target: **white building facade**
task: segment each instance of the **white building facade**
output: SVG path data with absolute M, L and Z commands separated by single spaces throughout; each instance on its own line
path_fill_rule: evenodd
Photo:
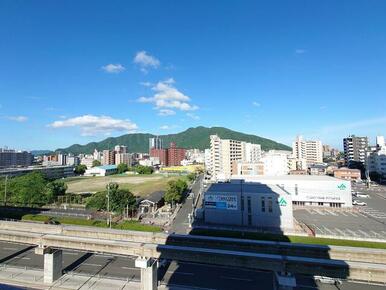
M 294 158 L 301 161 L 305 159 L 307 166 L 315 164 L 322 163 L 323 161 L 323 146 L 321 141 L 317 140 L 304 140 L 302 136 L 297 136 L 296 140 L 293 143 L 293 147 L 292 145 L 293 151 L 293 158 Z M 307 169 L 305 168 L 300 168 L 303 169 Z

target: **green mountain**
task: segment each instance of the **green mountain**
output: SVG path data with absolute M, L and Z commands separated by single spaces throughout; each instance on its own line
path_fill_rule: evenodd
M 242 133 L 221 127 L 213 127 L 209 128 L 200 126 L 195 128 L 190 128 L 182 132 L 176 134 L 160 135 L 163 140 L 164 146 L 167 148 L 170 142 L 175 142 L 178 147 L 189 149 L 197 148 L 202 150 L 210 147 L 209 142 L 209 136 L 216 134 L 221 138 L 226 139 L 231 139 L 260 144 L 263 150 L 275 149 L 282 150 L 291 150 L 290 147 L 262 137 Z M 55 151 L 71 153 L 75 154 L 84 153 L 92 153 L 96 149 L 100 151 L 105 149 L 112 148 L 116 145 L 124 145 L 128 147 L 129 152 L 148 152 L 149 137 L 155 137 L 155 135 L 144 133 L 135 133 L 131 134 L 128 134 L 117 137 L 111 137 L 99 142 L 93 142 L 83 145 L 75 144 L 67 148 L 60 148 Z

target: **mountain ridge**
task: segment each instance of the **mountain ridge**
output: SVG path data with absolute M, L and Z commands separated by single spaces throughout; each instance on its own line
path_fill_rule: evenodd
M 197 127 L 191 127 L 179 133 L 162 135 L 158 135 L 163 141 L 164 147 L 168 147 L 170 142 L 175 142 L 177 146 L 188 149 L 192 149 L 196 148 L 201 150 L 209 148 L 209 136 L 216 134 L 221 138 L 226 139 L 231 139 L 259 144 L 261 145 L 263 150 L 275 149 L 280 150 L 291 150 L 291 147 L 266 138 L 250 134 L 247 134 L 235 131 L 222 127 L 208 127 L 201 126 Z M 148 152 L 148 142 L 149 138 L 157 136 L 149 133 L 132 133 L 114 137 L 110 137 L 98 142 L 91 142 L 84 145 L 78 144 L 74 144 L 65 148 L 59 148 L 54 151 L 59 152 L 78 154 L 83 153 L 90 154 L 96 149 L 99 151 L 105 149 L 111 149 L 116 145 L 123 145 L 127 146 L 129 152 Z

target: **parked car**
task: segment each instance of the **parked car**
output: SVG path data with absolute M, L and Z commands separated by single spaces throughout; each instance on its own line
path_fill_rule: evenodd
M 369 198 L 369 195 L 364 193 L 357 193 L 357 197 L 362 198 Z
M 368 204 L 364 202 L 356 200 L 355 200 L 351 203 L 354 205 L 362 206 L 366 206 Z
M 342 281 L 338 279 L 329 277 L 321 276 L 314 276 L 314 280 L 321 283 L 325 284 L 336 285 L 341 285 L 342 283 Z

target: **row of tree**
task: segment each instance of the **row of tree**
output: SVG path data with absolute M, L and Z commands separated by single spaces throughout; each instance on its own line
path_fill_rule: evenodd
M 4 205 L 4 203 L 25 206 L 39 206 L 50 203 L 55 202 L 58 195 L 64 195 L 67 189 L 67 185 L 63 181 L 59 180 L 50 181 L 44 177 L 42 173 L 38 172 L 32 172 L 24 175 L 7 179 L 3 178 L 0 182 L 0 192 L 5 194 L 0 195 L 0 199 Z

